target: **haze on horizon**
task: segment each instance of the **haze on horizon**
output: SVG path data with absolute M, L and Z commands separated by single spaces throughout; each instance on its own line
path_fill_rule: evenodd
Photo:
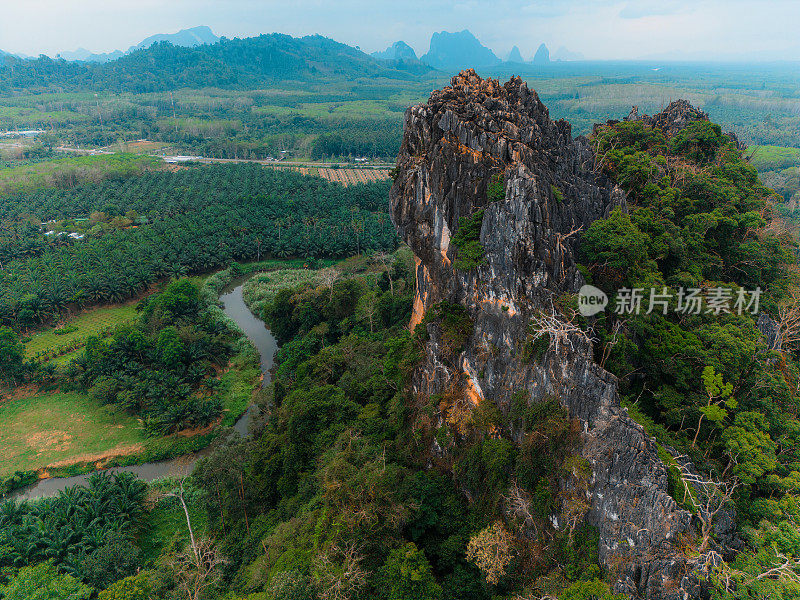
M 800 2 L 793 0 L 655 0 L 619 1 L 607 0 L 407 0 L 403 3 L 354 0 L 327 2 L 320 0 L 35 0 L 0 0 L 0 50 L 29 55 L 47 54 L 51 56 L 81 47 L 97 52 L 124 50 L 154 33 L 170 33 L 198 25 L 208 25 L 218 36 L 243 37 L 275 32 L 299 36 L 318 33 L 367 51 L 382 50 L 399 39 L 408 42 L 420 56 L 427 51 L 432 32 L 468 29 L 501 58 L 516 44 L 527 61 L 542 41 L 553 51 L 562 45 L 591 59 L 800 60 L 800 40 L 796 25 L 800 20 Z

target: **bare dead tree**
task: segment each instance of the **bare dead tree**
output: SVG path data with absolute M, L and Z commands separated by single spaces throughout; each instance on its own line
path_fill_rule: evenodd
M 184 512 L 186 518 L 189 535 L 190 535 L 191 547 L 199 561 L 199 552 L 198 547 L 191 524 L 190 517 L 187 505 L 185 501 L 184 492 L 184 484 L 185 478 L 181 478 L 180 481 L 179 490 L 177 494 Z
M 616 143 L 612 143 L 606 152 L 600 154 L 600 139 L 599 136 L 594 138 L 594 171 L 598 172 L 602 170 L 605 165 L 606 158 L 609 153 L 616 149 L 617 145 Z M 609 130 L 607 126 L 602 126 L 601 129 Z
M 571 322 L 562 320 L 557 317 L 554 310 L 549 314 L 543 311 L 533 316 L 530 321 L 529 329 L 535 341 L 544 335 L 548 335 L 556 353 L 558 353 L 560 346 L 569 346 L 570 350 L 574 350 L 572 337 L 576 335 L 588 340 L 589 339 L 585 332 Z
M 190 462 L 184 461 L 179 466 L 180 473 L 178 490 L 166 495 L 178 498 L 185 515 L 190 541 L 190 547 L 174 555 L 168 563 L 174 573 L 176 584 L 189 600 L 200 600 L 210 588 L 216 585 L 222 578 L 221 568 L 227 561 L 222 557 L 213 541 L 205 537 L 197 539 L 194 533 L 187 504 L 185 500 L 185 482 L 188 477 Z
M 363 589 L 367 582 L 367 572 L 361 565 L 364 558 L 356 542 L 347 542 L 340 545 L 335 543 L 330 549 L 319 554 L 314 562 L 313 575 L 313 580 L 319 591 L 319 595 L 322 600 L 350 600 L 357 595 Z
M 503 497 L 503 501 L 506 514 L 522 528 L 527 530 L 532 528 L 538 538 L 538 528 L 532 512 L 532 500 L 530 494 L 523 488 L 519 486 L 515 479 L 509 488 L 507 495 Z
M 329 301 L 332 301 L 333 286 L 340 277 L 341 275 L 340 271 L 333 267 L 329 267 L 320 271 L 319 275 L 318 275 L 320 282 L 330 290 L 330 296 Z
M 701 543 L 698 549 L 700 553 L 707 552 L 713 531 L 713 523 L 717 515 L 731 500 L 735 491 L 739 485 L 739 480 L 726 481 L 716 480 L 712 478 L 705 478 L 699 474 L 691 471 L 687 466 L 679 464 L 684 491 L 683 501 L 688 503 L 692 507 L 700 522 Z
M 775 343 L 775 349 L 782 352 L 785 347 L 792 347 L 797 345 L 800 340 L 800 292 L 796 290 L 792 292 L 790 300 L 783 304 L 778 308 L 777 329 L 777 337 Z
M 625 325 L 627 321 L 617 320 L 613 322 L 611 339 L 604 345 L 600 364 L 601 368 L 605 368 L 605 364 L 613 348 L 619 342 L 619 333 Z
M 374 331 L 373 323 L 376 315 L 378 312 L 378 297 L 375 291 L 369 291 L 363 295 L 356 305 L 356 313 L 363 319 L 367 320 L 370 328 L 370 332 Z
M 800 226 L 793 220 L 777 214 L 770 210 L 766 205 L 761 212 L 761 217 L 769 222 L 763 227 L 753 230 L 760 239 L 768 237 L 775 237 L 787 240 L 796 240 Z
M 796 583 L 800 583 L 800 576 L 797 571 L 800 569 L 800 561 L 792 557 L 788 557 L 780 552 L 776 552 L 776 558 L 780 563 L 761 573 L 755 578 L 756 580 L 769 579 L 774 579 L 778 580 L 783 579 L 792 581 Z
M 222 578 L 222 566 L 227 562 L 221 555 L 212 540 L 204 537 L 197 540 L 192 547 L 176 554 L 171 560 L 169 564 L 174 574 L 177 586 L 186 596 L 190 600 L 199 600 L 205 596 L 207 591 L 218 583 Z
M 187 456 L 177 460 L 179 477 L 178 475 L 179 486 L 176 491 L 166 494 L 165 497 L 177 497 L 183 509 L 187 523 L 188 532 L 190 537 L 191 549 L 197 555 L 197 545 L 194 534 L 187 505 L 185 501 L 185 494 L 184 487 L 190 471 L 191 465 L 190 460 Z
M 742 583 L 749 585 L 756 581 L 768 579 L 779 581 L 791 582 L 795 584 L 800 584 L 800 560 L 775 551 L 775 564 L 765 566 L 763 571 L 755 575 L 734 568 L 724 561 L 721 555 L 713 550 L 709 550 L 706 554 L 700 557 L 702 567 L 706 574 L 712 575 L 718 585 L 724 588 L 725 592 L 729 593 L 736 589 L 737 583 Z

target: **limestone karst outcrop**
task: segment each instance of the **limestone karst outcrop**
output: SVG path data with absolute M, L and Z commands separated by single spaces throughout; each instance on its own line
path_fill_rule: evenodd
M 453 78 L 449 87 L 433 92 L 427 103 L 408 108 L 404 121 L 404 133 L 391 200 L 392 217 L 399 233 L 415 254 L 417 282 L 412 327 L 421 322 L 426 311 L 444 300 L 465 307 L 475 327 L 461 352 L 447 366 L 441 358 L 442 332 L 430 324 L 422 362 L 413 375 L 412 392 L 422 398 L 456 388 L 472 408 L 489 399 L 507 412 L 513 395 L 522 391 L 530 404 L 555 396 L 582 425 L 580 453 L 592 466 L 587 488 L 588 520 L 599 530 L 599 561 L 617 577 L 616 590 L 644 598 L 669 599 L 696 597 L 696 579 L 690 575 L 694 567 L 679 548 L 683 536 L 692 536 L 691 515 L 678 507 L 667 491 L 667 472 L 654 443 L 619 404 L 616 378 L 594 362 L 591 340 L 576 327 L 571 327 L 556 307 L 559 295 L 576 293 L 585 282 L 575 262 L 575 249 L 581 234 L 595 220 L 626 204 L 624 193 L 595 169 L 595 157 L 586 138 L 573 139 L 569 123 L 553 120 L 535 92 L 517 77 L 505 83 L 479 77 L 470 69 Z M 480 235 L 485 260 L 475 268 L 464 270 L 453 265 L 459 251 L 450 243 L 462 217 L 468 217 L 484 209 Z M 526 357 L 520 350 L 535 321 L 547 317 L 563 325 L 563 331 L 539 358 Z M 499 175 L 504 183 L 504 196 L 491 202 L 486 188 Z M 693 118 L 684 111 L 667 119 Z

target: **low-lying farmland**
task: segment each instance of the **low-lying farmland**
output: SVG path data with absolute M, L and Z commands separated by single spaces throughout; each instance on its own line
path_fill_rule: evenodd
M 25 346 L 28 358 L 41 358 L 45 360 L 69 353 L 83 346 L 88 336 L 110 333 L 115 327 L 133 320 L 137 314 L 135 308 L 136 300 L 125 304 L 95 308 L 80 314 L 58 326 L 46 329 L 33 334 Z
M 112 406 L 106 406 L 84 394 L 70 392 L 40 395 L 8 401 L 0 406 L 0 422 L 4 423 L 0 431 L 0 478 L 19 470 L 34 470 L 50 466 L 64 466 L 68 463 L 96 461 L 107 457 L 138 453 L 143 450 L 144 436 L 137 419 Z

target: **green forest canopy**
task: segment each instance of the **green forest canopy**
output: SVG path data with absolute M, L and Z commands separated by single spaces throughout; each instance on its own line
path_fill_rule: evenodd
M 0 236 L 0 258 L 5 268 L 0 283 L 0 323 L 26 327 L 52 319 L 69 308 L 102 302 L 117 302 L 134 296 L 159 278 L 218 269 L 234 260 L 252 260 L 261 256 L 342 257 L 371 249 L 394 250 L 398 241 L 388 215 L 388 181 L 345 187 L 317 178 L 250 165 L 230 165 L 192 168 L 175 172 L 148 172 L 140 176 L 109 179 L 96 184 L 86 183 L 70 189 L 40 189 L 35 192 L 4 197 L 0 203 L 0 218 L 5 226 Z M 31 216 L 38 220 L 91 218 L 76 224 L 85 237 L 80 240 L 44 235 L 40 227 L 31 223 Z M 116 225 L 130 210 L 146 218 L 144 224 L 122 228 Z

